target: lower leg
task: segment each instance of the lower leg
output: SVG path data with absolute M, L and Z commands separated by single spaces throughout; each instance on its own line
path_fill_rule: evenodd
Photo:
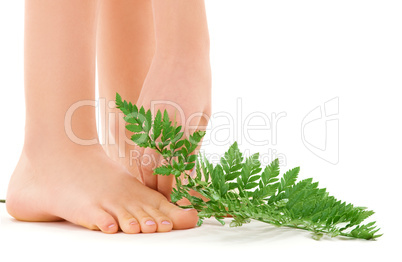
M 127 166 L 130 166 L 129 151 L 130 148 L 126 146 L 126 137 L 124 131 L 124 122 L 122 116 L 118 114 L 119 110 L 109 106 L 109 102 L 114 101 L 116 92 L 120 94 L 126 99 L 136 103 L 140 94 L 144 80 L 147 74 L 153 58 L 155 50 L 155 41 L 152 4 L 150 0 L 121 0 L 117 1 L 111 0 L 105 0 L 101 2 L 100 11 L 100 19 L 98 23 L 97 42 L 97 57 L 99 77 L 99 93 L 101 98 L 106 100 L 105 114 L 101 114 L 104 147 L 109 156 L 113 159 L 123 163 Z M 130 168 L 133 174 L 137 174 L 136 170 Z M 119 137 L 119 131 L 123 133 Z M 121 128 L 118 128 L 120 122 Z
M 69 110 L 77 102 L 94 99 L 96 13 L 98 9 L 98 0 L 65 0 L 61 1 L 45 0 L 26 0 L 25 47 L 25 81 L 27 114 L 25 143 L 21 157 L 10 181 L 7 197 L 7 208 L 10 214 L 19 220 L 32 221 L 51 221 L 64 219 L 91 229 L 99 229 L 107 233 L 115 233 L 119 228 L 128 233 L 166 231 L 176 228 L 187 228 L 195 226 L 197 216 L 194 210 L 186 212 L 170 204 L 162 195 L 147 188 L 130 175 L 126 170 L 108 158 L 97 141 L 94 106 L 83 106 L 73 111 Z

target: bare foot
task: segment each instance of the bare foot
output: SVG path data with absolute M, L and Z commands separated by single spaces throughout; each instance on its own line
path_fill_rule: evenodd
M 138 233 L 165 232 L 175 229 L 186 229 L 194 227 L 198 219 L 197 212 L 193 209 L 185 211 L 172 204 L 161 194 L 143 185 L 122 166 L 109 159 L 99 145 L 91 146 L 83 146 L 75 145 L 67 148 L 63 148 L 56 152 L 49 149 L 47 155 L 39 154 L 33 150 L 24 150 L 9 185 L 7 199 L 7 211 L 16 219 L 24 221 L 51 221 L 66 220 L 93 230 L 100 230 L 106 233 L 116 233 L 120 229 L 126 233 Z M 134 168 L 130 172 L 136 172 Z
M 211 103 L 211 79 L 209 62 L 206 58 L 189 61 L 186 59 L 181 60 L 177 57 L 174 59 L 161 59 L 155 58 L 146 79 L 138 101 L 135 103 L 139 106 L 143 106 L 147 109 L 150 108 L 154 111 L 159 110 L 163 111 L 167 110 L 171 119 L 184 127 L 184 137 L 188 137 L 193 132 L 197 130 L 205 130 L 209 120 Z M 128 169 L 131 173 L 140 175 L 140 178 L 146 186 L 158 191 L 169 198 L 174 182 L 173 176 L 157 176 L 153 175 L 153 169 L 161 164 L 161 157 L 158 153 L 151 149 L 143 149 L 130 144 L 120 142 L 120 148 L 116 145 L 106 145 L 106 150 L 111 158 L 118 161 Z M 119 128 L 124 130 L 124 121 L 121 120 Z M 120 140 L 125 135 L 120 131 Z M 130 137 L 129 132 L 124 137 Z

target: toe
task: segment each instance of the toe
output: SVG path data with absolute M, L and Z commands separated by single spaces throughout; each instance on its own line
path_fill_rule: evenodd
M 198 217 L 197 212 L 195 209 L 183 209 L 173 204 L 172 204 L 165 200 L 163 200 L 160 205 L 160 211 L 165 214 L 170 218 L 173 223 L 173 229 L 185 229 L 194 228 L 196 225 L 198 221 Z
M 168 232 L 172 230 L 173 226 L 173 224 L 170 218 L 163 213 L 157 209 L 153 208 L 147 208 L 146 210 L 148 214 L 152 216 L 157 225 L 157 232 Z
M 96 213 L 95 224 L 102 232 L 107 233 L 115 233 L 117 232 L 119 228 L 117 223 L 113 217 L 112 215 L 101 209 L 99 209 Z
M 155 221 L 152 216 L 143 210 L 142 209 L 138 209 L 131 212 L 135 217 L 139 223 L 140 224 L 141 232 L 144 233 L 152 233 L 156 232 L 157 228 L 157 225 Z
M 139 224 L 137 220 L 132 214 L 125 210 L 121 210 L 117 215 L 118 222 L 121 229 L 124 233 L 133 234 L 140 233 L 141 231 L 140 225 Z

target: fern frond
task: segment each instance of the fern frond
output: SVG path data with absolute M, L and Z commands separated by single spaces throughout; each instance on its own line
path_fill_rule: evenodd
M 132 139 L 138 146 L 153 148 L 163 156 L 167 164 L 154 169 L 154 174 L 161 175 L 175 174 L 177 186 L 171 193 L 171 201 L 176 202 L 183 198 L 187 198 L 191 203 L 190 207 L 197 208 L 200 226 L 205 218 L 215 217 L 220 223 L 224 224 L 222 218 L 228 215 L 234 217 L 229 226 L 236 227 L 248 223 L 252 219 L 278 226 L 284 226 L 311 231 L 314 239 L 318 240 L 325 234 L 333 237 L 341 235 L 354 238 L 371 239 L 379 238 L 382 234 L 376 234 L 379 230 L 374 222 L 363 224 L 366 219 L 374 214 L 373 211 L 340 201 L 329 195 L 325 188 L 319 188 L 318 183 L 309 178 L 297 181 L 300 168 L 296 167 L 286 172 L 280 177 L 279 160 L 275 160 L 262 170 L 259 155 L 255 154 L 245 159 L 239 149 L 237 142 L 233 143 L 220 160 L 218 164 L 214 165 L 204 156 L 192 154 L 197 147 L 205 133 L 201 131 L 194 132 L 188 139 L 183 137 L 182 127 L 172 123 L 166 110 L 162 113 L 158 111 L 153 120 L 151 112 L 122 100 L 120 95 L 116 93 L 116 105 L 125 114 L 126 128 L 133 133 Z M 190 189 L 208 199 L 207 201 L 189 194 Z M 186 172 L 196 167 L 196 177 L 190 177 Z M 180 178 L 183 174 L 189 183 L 182 185 Z

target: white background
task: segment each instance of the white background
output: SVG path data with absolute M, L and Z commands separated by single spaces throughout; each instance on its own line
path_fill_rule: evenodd
M 35 258 L 69 260 L 84 256 L 92 261 L 103 261 L 107 258 L 133 260 L 138 256 L 166 257 L 164 251 L 178 252 L 184 244 L 192 244 L 177 254 L 179 260 L 209 259 L 214 256 L 224 259 L 258 256 L 264 260 L 291 257 L 312 260 L 346 260 L 359 257 L 370 260 L 392 254 L 401 256 L 394 248 L 399 233 L 401 168 L 401 117 L 400 90 L 402 86 L 402 38 L 401 34 L 402 8 L 400 1 L 322 1 L 206 0 L 211 39 L 211 56 L 213 75 L 213 113 L 226 112 L 238 119 L 236 104 L 241 99 L 243 120 L 254 112 L 263 112 L 270 117 L 272 113 L 286 112 L 286 116 L 278 120 L 276 144 L 271 141 L 272 130 L 250 132 L 254 140 L 271 140 L 267 145 L 257 146 L 240 135 L 227 135 L 224 130 L 216 135 L 225 145 L 210 144 L 204 147 L 206 154 L 223 153 L 232 142 L 239 139 L 241 149 L 264 154 L 273 150 L 285 158 L 282 170 L 301 165 L 301 178 L 312 177 L 337 198 L 377 211 L 372 219 L 377 221 L 384 236 L 376 241 L 349 241 L 326 238 L 319 242 L 311 240 L 308 233 L 271 227 L 256 222 L 241 229 L 222 228 L 213 222 L 191 231 L 155 235 L 131 236 L 120 234 L 112 236 L 90 231 L 64 223 L 18 223 L 6 214 L 4 205 L 0 205 L 0 261 L 21 261 L 10 258 Z M 0 86 L 2 91 L 0 106 L 1 125 L 0 132 L 0 199 L 5 197 L 9 178 L 17 162 L 23 144 L 24 126 L 23 53 L 23 0 L 0 1 Z M 339 121 L 339 162 L 332 164 L 309 151 L 302 141 L 301 130 L 303 118 L 312 110 L 334 98 L 339 98 L 339 114 L 332 117 Z M 318 146 L 325 144 L 325 119 L 306 127 L 305 139 Z M 212 118 L 211 127 L 216 128 L 228 123 L 216 115 Z M 233 125 L 233 131 L 244 127 L 244 121 Z M 255 118 L 253 124 L 261 124 L 263 120 Z M 209 254 L 219 248 L 223 249 L 220 253 Z M 332 128 L 329 132 L 338 131 Z

